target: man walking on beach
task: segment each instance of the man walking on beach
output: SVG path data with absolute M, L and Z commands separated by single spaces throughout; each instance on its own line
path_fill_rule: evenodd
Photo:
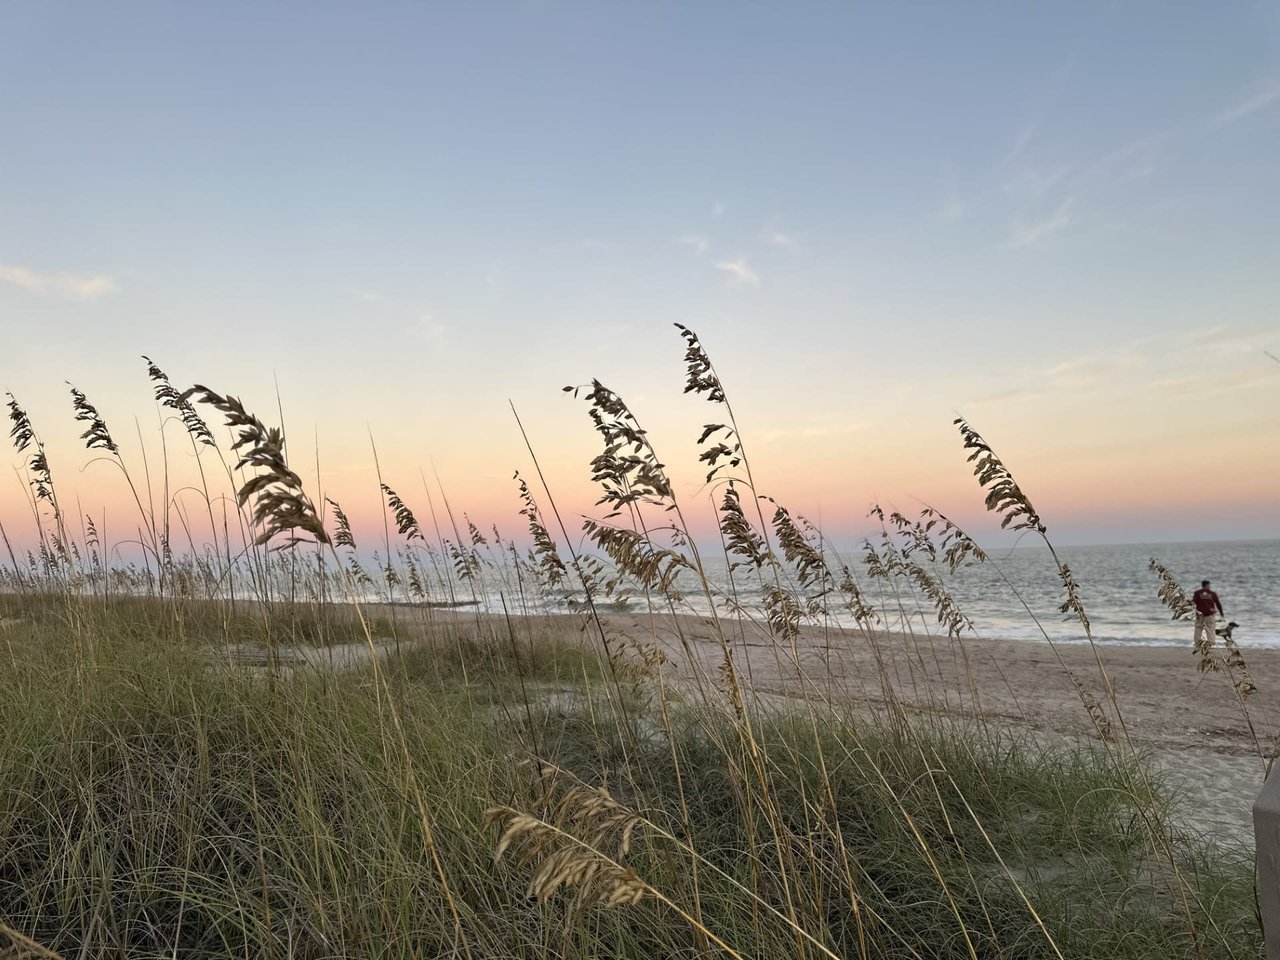
M 1194 645 L 1199 649 L 1202 636 L 1207 636 L 1208 645 L 1213 645 L 1216 639 L 1216 615 L 1225 615 L 1218 595 L 1213 591 L 1209 580 L 1203 580 L 1200 588 L 1192 594 L 1195 612 Z

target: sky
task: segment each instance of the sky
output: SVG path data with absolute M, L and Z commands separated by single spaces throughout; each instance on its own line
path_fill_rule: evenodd
M 681 322 L 699 332 L 729 392 L 759 488 L 844 540 L 868 533 L 870 504 L 911 511 L 931 502 L 984 533 L 993 531 L 952 421 L 964 415 L 1005 458 L 1061 543 L 1280 537 L 1280 3 L 771 3 L 92 3 L 0 1 L 0 386 L 21 400 L 45 442 L 64 498 L 126 537 L 136 508 L 117 468 L 78 447 L 67 380 L 101 410 L 143 495 L 159 502 L 166 454 L 174 503 L 190 504 L 194 459 L 172 423 L 162 435 L 140 354 L 151 355 L 178 385 L 205 383 L 287 429 L 291 461 L 313 493 L 338 499 L 359 530 L 382 530 L 377 471 L 421 514 L 427 498 L 514 535 L 521 527 L 512 472 L 535 473 L 511 407 L 518 411 L 558 507 L 570 518 L 596 512 L 587 464 L 599 447 L 582 403 L 560 389 L 599 378 L 629 402 L 670 469 L 697 531 L 714 530 L 695 438 L 719 413 L 683 391 Z M 0 521 L 19 542 L 34 535 L 19 455 L 0 479 Z

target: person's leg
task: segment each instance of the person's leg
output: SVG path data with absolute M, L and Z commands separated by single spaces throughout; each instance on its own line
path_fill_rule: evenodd
M 1204 615 L 1196 613 L 1194 623 L 1194 646 L 1199 647 L 1205 634 L 1207 618 Z M 1210 631 L 1209 642 L 1212 643 L 1212 634 Z

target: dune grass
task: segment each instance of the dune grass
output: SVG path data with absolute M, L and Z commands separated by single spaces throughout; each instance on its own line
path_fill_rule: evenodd
M 1198 950 L 1136 823 L 1163 797 L 1130 795 L 1131 776 L 1097 745 L 1039 742 L 1002 730 L 920 722 L 905 726 L 823 706 L 781 704 L 754 717 L 754 740 L 767 763 L 756 769 L 731 717 L 672 697 L 666 685 L 634 666 L 623 705 L 607 696 L 606 665 L 583 648 L 539 638 L 535 648 L 418 643 L 374 671 L 267 673 L 230 665 L 153 620 L 100 636 L 96 663 L 72 663 L 67 640 L 20 624 L 4 628 L 11 655 L 0 678 L 0 921 L 62 955 L 328 957 L 410 956 L 643 957 L 721 953 L 700 926 L 741 956 L 942 957 L 1221 957 L 1257 955 L 1248 860 L 1197 841 L 1180 844 L 1179 861 L 1204 912 Z M 486 807 L 503 806 L 555 823 L 559 796 L 581 785 L 601 789 L 639 821 L 624 866 L 646 885 L 639 902 L 611 909 L 564 888 L 541 904 L 525 895 L 539 862 L 557 847 L 493 862 L 495 832 L 484 823 Z M 692 925 L 655 892 L 698 920 Z M 389 730 L 394 710 L 404 740 Z
M 668 470 L 630 406 L 598 381 L 566 391 L 585 401 L 602 449 L 589 466 L 604 513 L 572 536 L 549 491 L 515 477 L 527 544 L 486 535 L 441 495 L 428 523 L 379 475 L 377 493 L 388 521 L 377 551 L 362 550 L 341 506 L 308 487 L 289 464 L 282 429 L 268 426 L 235 397 L 200 386 L 180 392 L 147 360 L 161 415 L 161 477 L 135 482 L 127 457 L 84 392 L 71 391 L 86 447 L 122 473 L 139 511 L 138 535 L 123 548 L 66 514 L 41 435 L 11 396 L 11 439 L 25 462 L 36 541 L 20 549 L 0 523 L 8 564 L 0 564 L 0 956 L 623 958 L 687 957 L 1248 959 L 1261 953 L 1250 852 L 1192 831 L 1126 729 L 1124 711 L 1092 635 L 1083 587 L 1054 553 L 1065 614 L 1079 623 L 1097 660 L 1095 675 L 1068 674 L 1093 737 L 1041 736 L 982 715 L 907 709 L 889 680 L 899 669 L 878 644 L 895 622 L 919 659 L 952 659 L 962 686 L 971 624 L 948 591 L 947 575 L 990 558 L 962 528 L 928 507 L 915 519 L 873 508 L 883 534 L 852 562 L 833 551 L 820 529 L 759 492 L 728 396 L 697 335 L 683 327 L 688 392 L 716 411 L 697 440 L 731 585 L 713 583 Z M 956 422 L 991 512 L 1052 548 L 1046 524 L 1003 462 L 967 421 Z M 871 708 L 800 656 L 806 627 L 828 632 L 839 617 L 841 639 L 873 650 L 882 695 Z M 181 431 L 199 475 L 183 483 L 197 510 L 174 508 L 167 432 Z M 788 694 L 755 685 L 737 650 L 748 634 L 772 653 Z M 604 611 L 634 605 L 640 623 L 669 618 L 679 643 L 606 629 Z M 1254 689 L 1237 648 L 1221 663 L 1247 720 Z M 225 451 L 201 412 L 208 407 L 233 434 Z M 919 703 L 944 704 L 967 691 L 917 690 Z M 903 610 L 932 607 L 937 625 L 914 625 Z M 1178 613 L 1179 588 L 1165 573 L 1160 595 Z M 552 598 L 571 614 L 530 617 Z M 499 595 L 503 612 L 465 608 Z M 695 656 L 681 613 L 704 645 Z

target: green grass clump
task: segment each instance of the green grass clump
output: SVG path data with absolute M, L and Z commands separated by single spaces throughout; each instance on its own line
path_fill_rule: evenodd
M 113 662 L 85 675 L 47 663 L 4 684 L 0 833 L 8 839 L 0 856 L 0 917 L 7 923 L 62 951 L 116 952 L 132 956 L 374 956 L 397 944 L 391 955 L 447 952 L 454 939 L 444 892 L 423 834 L 420 798 L 425 798 L 449 878 L 470 896 L 469 887 L 488 873 L 477 796 L 503 792 L 514 766 L 503 763 L 488 730 L 454 698 L 434 690 L 429 705 L 401 712 L 402 750 L 372 684 L 309 676 L 273 683 L 206 664 L 192 657 L 116 647 Z M 488 882 L 485 889 L 505 899 L 496 912 L 517 910 L 500 885 Z
M 592 654 L 546 637 L 482 647 L 478 634 L 413 647 L 372 670 L 271 674 L 230 667 L 191 644 L 162 644 L 138 630 L 96 638 L 97 661 L 76 662 L 48 631 L 10 628 L 0 691 L 0 922 L 66 955 L 318 957 L 654 957 L 716 952 L 704 929 L 742 956 L 1056 957 L 1046 929 L 1066 957 L 1256 956 L 1248 863 L 1202 845 L 1180 844 L 1177 863 L 1190 884 L 1200 942 L 1198 955 L 1165 865 L 1152 856 L 1137 822 L 1159 797 L 1132 795 L 1133 772 L 1092 746 L 1049 746 L 983 728 L 884 724 L 824 707 L 782 709 L 741 717 L 662 699 L 664 689 L 629 673 L 624 684 Z M 538 903 L 525 890 L 560 840 L 526 833 L 497 865 L 484 810 L 498 804 L 555 823 L 558 796 L 580 784 L 600 788 L 640 823 L 624 864 L 647 888 L 636 904 L 605 909 L 562 888 Z M 550 791 L 533 757 L 560 768 Z
M 49 635 L 52 643 L 75 633 L 87 640 L 130 638 L 140 643 L 182 644 L 189 646 L 226 646 L 286 650 L 298 647 L 322 647 L 366 643 L 366 634 L 359 618 L 349 609 L 298 602 L 259 603 L 252 601 L 231 602 L 187 599 L 160 603 L 143 596 L 113 595 L 105 599 L 81 596 L 72 598 L 48 592 L 24 594 L 0 594 L 0 620 L 20 621 L 25 632 L 38 631 Z M 387 616 L 365 615 L 369 628 L 376 638 L 394 638 L 397 626 Z
M 1233 950 L 1261 948 L 1253 906 L 1251 857 L 1188 837 L 1178 840 L 1175 854 L 1181 882 L 1150 849 L 1142 821 L 1169 805 L 1150 779 L 1088 742 L 1046 742 L 992 728 L 921 722 L 904 727 L 821 708 L 811 711 L 783 710 L 760 719 L 756 739 L 770 760 L 765 774 L 776 824 L 759 802 L 762 790 L 743 791 L 722 752 L 698 725 L 687 727 L 678 742 L 685 768 L 684 784 L 699 848 L 729 876 L 757 875 L 776 903 L 783 900 L 781 863 L 793 862 L 792 895 L 806 913 L 805 929 L 825 931 L 825 941 L 839 956 L 859 956 L 861 938 L 872 942 L 871 956 L 972 957 L 1055 957 L 1107 957 L 1250 956 Z M 656 753 L 646 764 L 656 794 L 673 795 L 674 774 Z M 742 845 L 743 834 L 782 838 L 776 858 L 750 856 Z M 1178 890 L 1184 881 L 1201 943 L 1192 938 Z M 848 906 L 854 898 L 865 908 L 861 934 Z M 1135 783 L 1147 785 L 1148 792 L 1135 796 Z

